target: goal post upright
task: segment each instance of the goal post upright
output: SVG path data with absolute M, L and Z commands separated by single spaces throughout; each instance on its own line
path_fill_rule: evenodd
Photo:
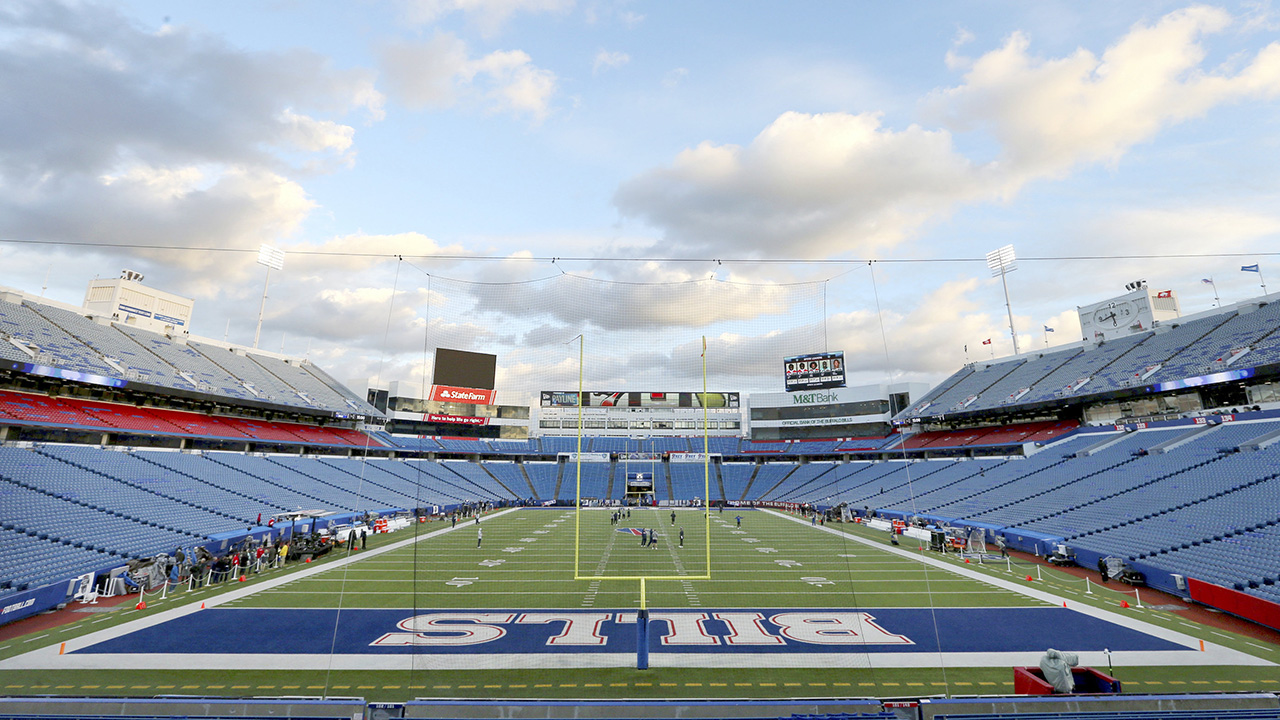
M 709 437 L 709 418 L 707 384 L 707 344 L 705 334 L 702 338 L 702 349 L 701 358 L 703 381 L 703 395 L 702 402 L 704 413 L 703 429 L 704 433 L 704 450 L 703 454 L 704 466 L 704 522 L 706 562 L 705 567 L 705 574 L 709 579 L 711 574 L 710 519 L 710 486 L 709 482 L 710 468 Z
M 582 454 L 583 422 L 584 357 L 585 336 L 581 333 L 578 337 L 580 342 L 579 365 L 579 382 L 577 403 L 578 407 L 578 420 L 575 465 L 576 475 L 575 510 L 574 577 L 579 580 L 580 556 L 581 510 Z

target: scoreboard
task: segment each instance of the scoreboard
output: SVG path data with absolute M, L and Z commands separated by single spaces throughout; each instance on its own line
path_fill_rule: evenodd
M 785 388 L 786 392 L 846 387 L 844 356 L 843 350 L 834 352 L 816 353 L 784 358 Z

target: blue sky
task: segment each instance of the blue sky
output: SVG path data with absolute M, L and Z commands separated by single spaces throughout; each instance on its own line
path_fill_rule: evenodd
M 0 12 L 0 234 L 0 284 L 38 293 L 51 266 L 48 297 L 79 304 L 88 280 L 127 267 L 145 272 L 148 284 L 197 298 L 196 334 L 251 343 L 263 276 L 253 257 L 260 242 L 292 252 L 272 286 L 262 346 L 310 357 L 341 378 L 411 379 L 422 374 L 425 344 L 497 352 L 506 399 L 577 382 L 569 340 L 583 332 L 596 354 L 586 381 L 600 390 L 685 390 L 701 383 L 693 346 L 708 336 L 713 390 L 778 390 L 782 354 L 844 349 L 856 382 L 942 379 L 989 337 L 996 355 L 1012 352 L 1001 290 L 979 261 L 988 250 L 1013 243 L 1020 256 L 1091 259 L 1024 262 L 1009 284 L 1023 348 L 1066 342 L 1078 339 L 1074 307 L 1119 294 L 1130 279 L 1177 291 L 1188 314 L 1212 306 L 1211 274 L 1225 303 L 1259 294 L 1258 278 L 1238 267 L 1276 258 L 1280 16 L 1267 3 L 729 2 L 663 3 L 556 0 L 370 0 L 363 2 L 17 2 Z M 506 288 L 465 284 L 553 277 L 563 272 L 615 284 Z M 242 250 L 236 254 L 146 249 L 161 246 Z M 377 257 L 305 256 L 301 251 L 369 253 Z M 687 284 L 715 273 L 713 290 Z M 554 264 L 522 258 L 593 258 Z

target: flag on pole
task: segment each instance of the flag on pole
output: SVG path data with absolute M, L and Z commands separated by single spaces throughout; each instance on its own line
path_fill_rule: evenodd
M 1044 332 L 1048 333 L 1055 332 L 1055 329 L 1045 325 L 1044 328 Z
M 992 344 L 992 340 L 991 339 L 987 339 L 982 342 L 983 345 L 988 345 Z
M 1214 284 L 1214 281 L 1210 278 L 1204 278 L 1200 281 L 1204 284 Z
M 1251 272 L 1260 273 L 1260 269 L 1259 264 L 1254 264 L 1252 265 L 1242 266 L 1241 271 L 1247 272 Z
M 707 347 L 706 337 L 704 335 L 702 338 L 702 352 L 701 357 L 705 358 Z

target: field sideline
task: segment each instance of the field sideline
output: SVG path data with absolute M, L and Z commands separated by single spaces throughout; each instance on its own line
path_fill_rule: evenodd
M 711 579 L 647 580 L 644 603 L 654 618 L 648 671 L 636 670 L 635 615 L 640 605 L 640 582 L 617 576 L 697 576 L 707 574 L 706 521 L 701 510 L 679 509 L 638 509 L 614 526 L 606 509 L 533 508 L 497 512 L 476 523 L 416 525 L 411 532 L 377 537 L 367 551 L 333 553 L 322 562 L 254 577 L 246 583 L 176 595 L 146 609 L 98 613 L 63 628 L 0 645 L 0 668 L 6 693 L 111 695 L 196 694 L 360 695 L 374 701 L 424 697 L 823 697 L 1001 693 L 1012 691 L 1010 665 L 1034 664 L 1046 646 L 1079 651 L 1084 663 L 1106 668 L 1109 659 L 1131 692 L 1280 689 L 1280 648 L 1184 621 L 1175 609 L 1119 608 L 1130 595 L 1092 585 L 1045 567 L 1032 582 L 1000 560 L 980 565 L 907 546 L 889 547 L 884 536 L 854 525 L 816 526 L 785 513 L 728 509 L 710 516 Z M 641 528 L 657 530 L 655 547 L 640 547 Z M 574 580 L 575 530 L 580 536 L 577 570 L 588 579 Z

